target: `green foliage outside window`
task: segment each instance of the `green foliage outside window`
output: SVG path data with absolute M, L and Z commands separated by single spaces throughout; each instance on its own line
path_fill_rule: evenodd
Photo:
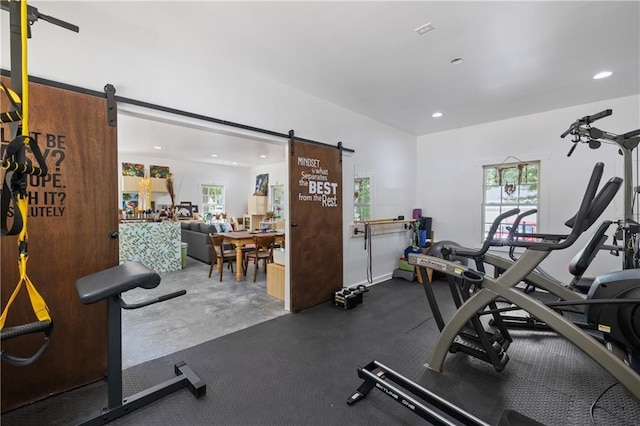
M 202 203 L 202 212 L 203 216 L 219 214 L 223 213 L 225 211 L 224 206 L 224 186 L 218 185 L 201 185 Z
M 274 218 L 278 219 L 284 217 L 284 185 L 273 185 L 270 190 L 271 198 L 271 209 L 274 213 Z
M 371 219 L 371 197 L 370 178 L 354 178 L 354 221 Z

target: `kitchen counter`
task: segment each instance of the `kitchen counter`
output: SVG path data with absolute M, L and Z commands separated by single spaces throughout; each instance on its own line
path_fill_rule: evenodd
M 132 222 L 119 224 L 119 258 L 121 264 L 127 261 L 139 261 L 149 268 L 157 272 L 177 271 L 182 268 L 181 234 L 179 222 L 166 221 L 164 222 Z

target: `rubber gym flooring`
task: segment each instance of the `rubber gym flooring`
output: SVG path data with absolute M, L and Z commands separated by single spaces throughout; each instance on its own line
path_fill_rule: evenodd
M 295 314 L 283 316 L 163 357 L 124 370 L 125 397 L 173 377 L 173 363 L 183 360 L 207 383 L 207 395 L 198 401 L 184 389 L 117 420 L 112 424 L 129 425 L 371 425 L 422 425 L 425 421 L 376 389 L 365 399 L 351 407 L 345 401 L 360 384 L 355 368 L 376 359 L 491 424 L 497 424 L 504 409 L 514 409 L 546 425 L 590 425 L 590 406 L 614 380 L 588 357 L 563 339 L 550 333 L 513 331 L 514 341 L 508 351 L 510 360 L 505 370 L 499 374 L 489 365 L 463 354 L 449 354 L 442 375 L 424 368 L 438 335 L 421 284 L 400 280 L 391 280 L 374 286 L 364 296 L 364 304 L 347 311 L 326 303 Z M 53 425 L 74 424 L 95 415 L 106 402 L 106 383 L 98 382 L 5 414 L 1 419 L 3 425 Z M 617 384 L 601 397 L 594 411 L 595 425 L 640 425 L 640 403 Z M 445 282 L 436 281 L 433 286 L 440 301 L 447 301 L 446 318 L 452 310 Z

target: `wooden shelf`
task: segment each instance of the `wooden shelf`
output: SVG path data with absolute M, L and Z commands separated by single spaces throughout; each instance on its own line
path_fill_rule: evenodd
M 259 214 L 247 214 L 243 216 L 243 223 L 245 230 L 249 231 L 259 229 L 259 223 L 265 219 L 265 215 Z
M 121 192 L 138 192 L 140 183 L 143 179 L 142 177 L 132 176 L 122 176 L 122 187 Z M 167 180 L 163 178 L 150 178 L 151 182 L 151 192 L 156 192 L 167 193 L 168 191 L 166 185 Z
M 387 234 L 392 233 L 401 233 L 406 231 L 411 228 L 407 225 L 418 221 L 413 219 L 408 220 L 404 219 L 403 220 L 389 219 L 376 219 L 378 220 L 360 221 L 354 221 L 354 225 L 350 225 L 350 237 L 353 238 L 364 237 L 365 229 L 365 224 L 369 224 L 371 227 L 371 235 Z
M 404 219 L 400 220 L 396 219 L 373 219 L 375 220 L 361 221 L 354 221 L 354 224 L 363 224 L 368 223 L 371 225 L 381 225 L 393 223 L 411 223 L 419 221 L 415 219 Z
M 122 176 L 122 180 L 121 191 L 124 192 L 139 192 L 139 184 L 143 178 L 135 176 Z
M 167 179 L 165 178 L 153 178 L 152 176 L 151 181 L 151 192 L 155 192 L 168 193 L 167 186 Z
M 265 215 L 267 211 L 268 203 L 268 196 L 260 196 L 252 195 L 248 197 L 248 208 L 247 212 L 251 215 Z
M 274 263 L 267 263 L 267 294 L 284 301 L 284 289 L 285 267 L 282 265 Z

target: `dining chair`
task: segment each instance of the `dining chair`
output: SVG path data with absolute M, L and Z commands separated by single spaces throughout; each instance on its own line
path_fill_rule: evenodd
M 233 273 L 233 261 L 236 257 L 236 249 L 231 249 L 225 250 L 223 246 L 224 236 L 215 234 L 209 234 L 210 244 L 212 252 L 212 259 L 209 274 L 210 278 L 215 264 L 217 266 L 218 259 L 222 259 L 222 266 L 224 266 L 225 260 L 228 264 L 227 268 L 231 268 L 231 272 Z M 222 276 L 223 268 L 220 268 L 220 281 L 222 281 Z
M 254 267 L 254 276 L 253 281 L 256 282 L 257 271 L 259 268 L 259 263 L 261 259 L 263 261 L 265 274 L 267 270 L 267 263 L 273 262 L 273 250 L 275 243 L 275 236 L 272 235 L 268 236 L 256 236 L 253 237 L 255 248 L 251 251 L 247 251 L 243 260 L 243 271 L 245 276 L 248 268 L 249 261 L 253 259 Z

